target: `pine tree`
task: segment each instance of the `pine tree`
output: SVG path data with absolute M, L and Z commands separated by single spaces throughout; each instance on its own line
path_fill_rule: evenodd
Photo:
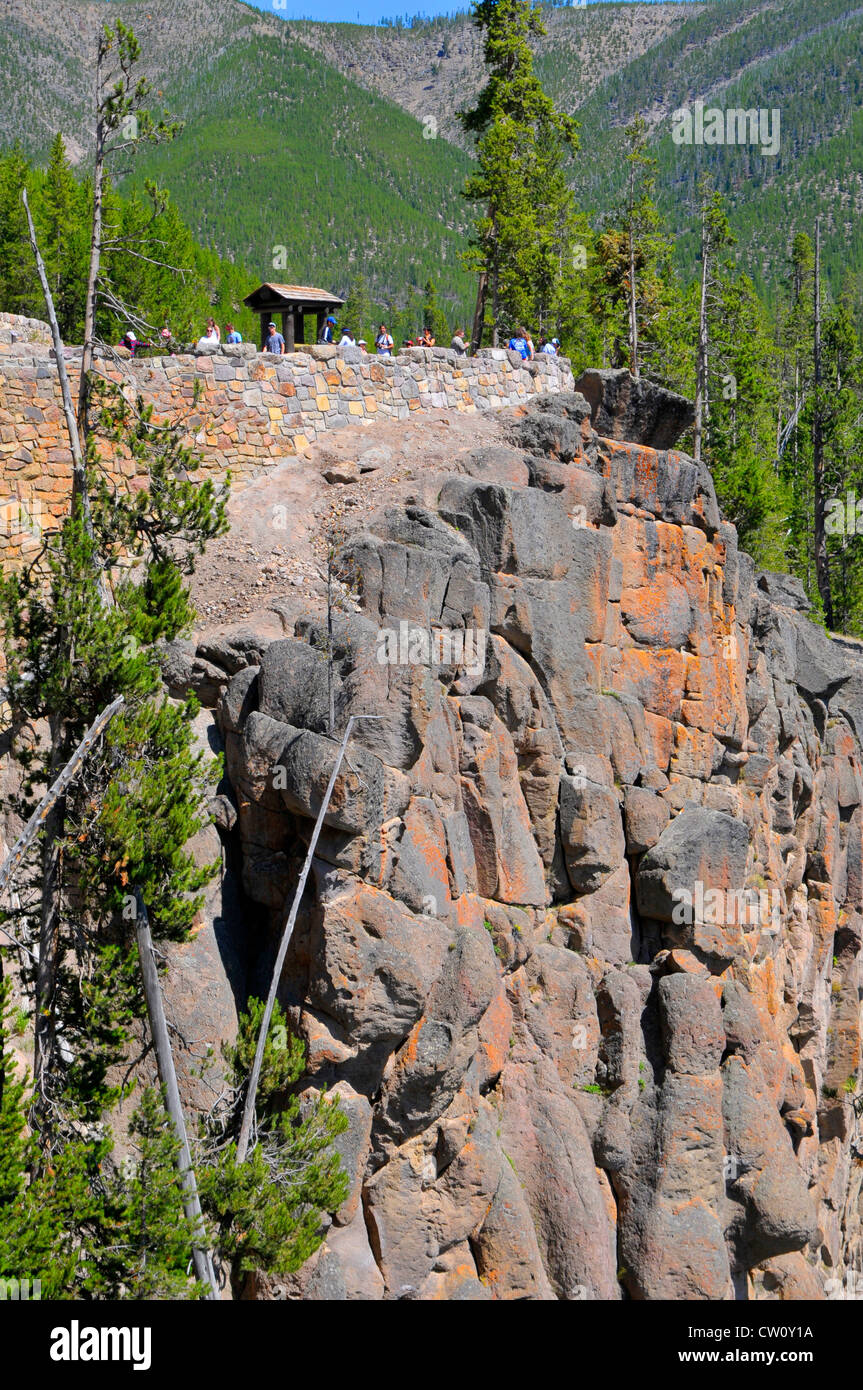
M 863 352 L 854 319 L 853 299 L 844 293 L 839 302 L 831 307 L 824 320 L 824 402 L 823 425 L 825 457 L 826 527 L 829 554 L 834 623 L 837 630 L 859 636 L 863 633 L 863 521 L 857 499 L 863 497 Z
M 423 292 L 424 300 L 423 304 L 422 317 L 423 328 L 428 330 L 435 339 L 438 346 L 449 346 L 449 340 L 450 336 L 446 318 L 439 305 L 436 285 L 432 279 L 428 279 L 425 284 Z
M 20 314 L 33 314 L 41 305 L 41 296 L 32 260 L 28 250 L 26 221 L 21 201 L 21 191 L 31 180 L 30 168 L 17 143 L 0 161 L 0 302 L 7 311 Z
M 130 987 L 120 988 L 119 977 L 136 951 L 130 930 L 110 918 L 134 883 L 153 898 L 156 933 L 180 935 L 190 926 L 207 872 L 196 869 L 184 845 L 201 825 L 206 769 L 192 750 L 190 724 L 195 709 L 156 699 L 160 681 L 156 643 L 184 631 L 192 616 L 181 578 L 207 540 L 224 528 L 224 498 L 216 498 L 211 482 L 194 483 L 195 460 L 180 442 L 179 430 L 153 429 L 147 410 L 134 411 L 114 387 L 101 387 L 100 414 L 106 435 L 115 441 L 120 434 L 150 484 L 128 495 L 115 490 L 103 476 L 92 436 L 88 487 L 93 500 L 91 537 L 76 505 L 62 526 L 46 536 L 41 567 L 10 575 L 0 583 L 0 611 L 4 624 L 10 706 L 47 721 L 50 742 L 17 750 L 29 773 L 21 812 L 28 811 L 32 788 L 57 774 L 97 713 L 120 694 L 127 702 L 105 741 L 106 750 L 55 806 L 51 841 L 43 845 L 36 888 L 41 906 L 39 967 L 36 979 L 37 1039 L 34 1067 L 37 1089 L 37 1127 L 46 1150 L 55 1142 L 59 1091 L 64 1091 L 66 1124 L 84 1098 L 58 1046 L 57 1025 L 62 1011 L 67 1049 L 91 1033 L 83 1086 L 91 1111 L 110 1101 L 99 1089 L 106 1071 L 122 1050 L 132 1007 Z M 122 552 L 140 558 L 141 577 L 116 580 L 112 605 L 104 605 L 93 576 L 114 571 Z
M 481 286 L 489 286 L 493 345 L 497 345 L 502 329 L 535 320 L 544 305 L 547 314 L 558 297 L 572 197 L 559 175 L 566 156 L 578 148 L 577 126 L 571 117 L 558 112 L 534 73 L 531 40 L 545 33 L 539 10 L 527 0 L 474 0 L 473 23 L 483 32 L 483 54 L 489 77 L 473 108 L 459 114 L 464 130 L 476 137 L 477 171 L 466 181 L 465 196 L 479 206 L 465 263 L 479 274 Z
M 570 245 L 563 254 L 559 299 L 558 326 L 562 352 L 570 359 L 575 376 L 589 366 L 605 365 L 607 360 L 603 338 L 603 324 L 599 306 L 598 276 L 599 264 L 595 235 L 585 213 L 577 213 L 572 220 Z
M 83 328 L 85 244 L 82 190 L 74 176 L 62 136 L 59 132 L 53 141 L 41 193 L 41 216 L 38 220 L 44 230 L 40 238 L 61 334 L 66 341 L 77 341 Z
M 812 481 L 812 439 L 811 426 L 813 345 L 814 257 L 811 239 L 803 232 L 793 238 L 777 328 L 780 361 L 779 398 L 777 414 L 777 451 L 780 461 L 780 474 L 788 493 L 788 561 L 791 572 L 801 579 L 810 598 L 818 591 L 814 582 L 813 543 L 814 511 Z
M 372 308 L 366 278 L 360 273 L 352 281 L 348 292 L 348 296 L 343 313 L 343 327 L 353 333 L 356 341 L 363 339 L 368 343 L 372 341 L 374 336 L 371 331 L 372 317 Z
M 786 533 L 789 502 L 786 485 L 776 464 L 777 362 L 771 320 L 748 275 L 723 278 L 719 297 L 711 313 L 710 400 L 709 432 L 704 455 L 713 475 L 723 514 L 737 526 L 741 546 L 751 553 L 759 565 L 779 570 L 786 567 Z
M 129 1124 L 130 1150 L 106 1186 L 103 1221 L 105 1235 L 97 1250 L 88 1291 L 94 1296 L 112 1300 L 187 1299 L 201 1297 L 202 1288 L 190 1277 L 191 1245 L 189 1228 L 184 1217 L 182 1193 L 176 1166 L 177 1137 L 165 1108 L 164 1095 L 158 1087 L 146 1087 Z
M 647 126 L 643 117 L 637 116 L 625 130 L 627 175 L 626 203 L 618 240 L 608 244 L 614 254 L 610 259 L 625 306 L 627 359 L 630 370 L 636 378 L 640 375 L 642 359 L 650 357 L 650 344 L 656 336 L 656 326 L 661 314 L 669 272 L 670 243 L 662 228 L 659 214 L 654 198 L 656 162 L 647 152 Z
M 709 419 L 710 320 L 711 302 L 715 298 L 717 287 L 717 262 L 722 252 L 734 245 L 734 240 L 721 196 L 705 178 L 699 186 L 701 209 L 701 267 L 698 330 L 694 433 L 694 459 L 701 460 L 703 433 Z
M 335 1212 L 348 1195 L 348 1179 L 332 1143 L 349 1123 L 336 1098 L 322 1092 L 312 1099 L 300 1097 L 295 1090 L 306 1066 L 305 1046 L 289 1033 L 284 1015 L 276 1003 L 267 1036 L 257 1096 L 258 1139 L 242 1165 L 236 1160 L 243 1096 L 256 1048 L 264 1007 L 263 1001 L 253 998 L 241 1016 L 236 1044 L 222 1048 L 233 1089 L 224 1105 L 211 1114 L 201 1132 L 198 1171 L 203 1209 L 217 1226 L 217 1248 L 231 1263 L 234 1286 L 240 1292 L 246 1276 L 261 1267 L 279 1275 L 296 1271 L 322 1243 L 321 1212 Z

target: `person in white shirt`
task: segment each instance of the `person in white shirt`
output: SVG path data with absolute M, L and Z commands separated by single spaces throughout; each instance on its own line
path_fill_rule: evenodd
M 344 330 L 337 346 L 352 346 L 356 345 L 355 342 L 354 335 L 348 330 Z
M 391 356 L 394 344 L 394 340 L 389 334 L 385 325 L 381 323 L 375 342 L 378 355 L 385 356 Z

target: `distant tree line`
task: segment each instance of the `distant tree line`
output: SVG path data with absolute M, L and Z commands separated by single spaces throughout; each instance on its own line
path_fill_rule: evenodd
M 106 235 L 114 245 L 103 256 L 102 275 L 111 279 L 114 295 L 99 300 L 97 333 L 104 342 L 118 342 L 128 327 L 118 303 L 134 305 L 143 325 L 157 332 L 167 323 L 178 343 L 198 339 L 209 315 L 221 322 L 232 320 L 245 337 L 257 333 L 257 320 L 242 303 L 253 282 L 248 269 L 221 258 L 197 243 L 168 196 L 161 191 L 156 206 L 144 190 L 121 195 L 107 179 L 103 211 Z M 6 311 L 45 319 L 45 302 L 27 241 L 21 189 L 27 188 L 52 290 L 61 334 L 67 343 L 83 342 L 93 195 L 92 178 L 78 175 L 70 163 L 61 134 L 56 134 L 46 169 L 32 168 L 18 146 L 0 157 L 0 303 Z M 146 259 L 125 254 L 138 241 L 146 245 Z
M 692 244 L 692 262 L 681 267 L 670 230 L 656 202 L 657 161 L 649 151 L 647 123 L 637 115 L 624 130 L 622 193 L 605 217 L 589 218 L 575 204 L 570 175 L 579 150 L 579 133 L 570 118 L 556 110 L 534 72 L 532 44 L 544 31 L 540 9 L 526 0 L 474 0 L 474 22 L 482 34 L 488 82 L 461 122 L 476 139 L 477 167 L 464 188 L 475 214 L 466 262 L 479 278 L 473 343 L 505 341 L 518 323 L 559 338 L 577 373 L 586 366 L 628 367 L 696 400 L 696 427 L 686 444 L 710 466 L 724 513 L 738 528 L 740 540 L 762 566 L 790 571 L 801 579 L 816 609 L 829 627 L 863 635 L 863 504 L 863 412 L 863 358 L 856 281 L 850 275 L 837 295 L 824 284 L 817 219 L 792 237 L 785 272 L 767 300 L 736 261 L 726 202 L 706 175 L 698 187 L 700 235 Z

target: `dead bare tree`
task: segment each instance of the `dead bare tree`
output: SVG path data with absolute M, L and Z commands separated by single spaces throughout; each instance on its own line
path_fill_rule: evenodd
M 486 302 L 488 291 L 488 272 L 484 270 L 480 272 L 471 334 L 471 351 L 476 353 L 482 345 Z
M 36 985 L 34 1076 L 40 1094 L 44 1094 L 44 1080 L 53 1047 L 53 1017 L 48 1003 L 53 997 L 56 980 L 59 933 L 59 888 L 60 846 L 64 815 L 63 786 L 45 808 L 39 823 L 43 833 L 42 846 L 39 951 Z M 66 424 L 73 460 L 73 492 L 71 506 L 73 515 L 77 504 L 87 534 L 92 537 L 93 530 L 88 488 L 86 450 L 81 441 L 81 433 L 73 405 L 65 362 L 64 347 L 60 333 L 53 300 L 24 188 L 22 195 L 28 226 L 28 237 L 35 259 L 51 329 Z M 63 723 L 55 714 L 49 720 L 50 744 L 48 770 L 51 787 L 63 779 Z M 93 577 L 101 603 L 107 607 L 109 600 L 103 574 L 97 569 Z
M 92 536 L 92 521 L 90 513 L 85 454 L 81 442 L 65 361 L 64 345 L 61 337 L 53 299 L 43 259 L 40 250 L 28 201 L 26 187 L 21 192 L 28 225 L 28 236 L 45 301 L 52 338 L 63 405 L 64 416 L 73 460 L 73 495 L 80 499 L 83 519 L 88 535 Z
M 147 911 L 140 889 L 136 888 L 134 894 L 136 906 L 136 934 L 143 986 L 160 1079 L 164 1089 L 166 1107 L 178 1140 L 176 1162 L 183 1194 L 184 1213 L 191 1232 L 193 1261 L 197 1278 L 209 1287 L 205 1298 L 215 1301 L 217 1287 L 212 1255 L 207 1244 L 196 1178 L 192 1161 L 159 981 Z
M 706 176 L 699 183 L 701 206 L 701 277 L 696 367 L 696 383 L 693 456 L 697 462 L 701 460 L 705 433 L 709 426 L 710 414 L 709 375 L 711 342 L 710 337 L 710 309 L 722 300 L 717 266 L 720 253 L 735 243 L 720 196 Z
M 255 1114 L 257 1093 L 266 1042 L 284 964 L 315 850 L 329 804 L 342 763 L 353 726 L 360 719 L 378 719 L 384 716 L 358 715 L 349 718 L 312 833 L 306 857 L 293 897 L 273 969 L 269 991 L 260 1027 L 254 1060 L 247 1087 L 237 1147 L 237 1163 L 243 1163 L 247 1156 Z
M 84 325 L 84 337 L 77 414 L 79 430 L 85 441 L 89 432 L 88 413 L 89 381 L 97 339 L 96 329 L 103 253 L 105 248 L 104 205 L 105 180 L 110 160 L 144 142 L 157 143 L 173 139 L 182 126 L 179 122 L 153 119 L 144 106 L 152 90 L 147 79 L 135 75 L 141 52 L 139 43 L 132 30 L 118 20 L 114 26 L 104 25 L 97 41 L 95 81 L 96 98 L 93 172 L 93 204 Z M 114 308 L 126 308 L 115 301 Z

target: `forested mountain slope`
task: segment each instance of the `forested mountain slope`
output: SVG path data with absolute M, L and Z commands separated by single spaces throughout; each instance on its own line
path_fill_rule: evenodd
M 444 296 L 469 298 L 468 279 L 457 263 L 468 211 L 459 194 L 468 166 L 467 156 L 444 141 L 424 139 L 422 126 L 397 106 L 356 86 L 306 47 L 292 40 L 283 22 L 232 0 L 214 7 L 199 0 L 115 0 L 109 5 L 67 0 L 40 14 L 23 0 L 11 0 L 0 21 L 0 71 L 6 88 L 20 93 L 20 101 L 6 104 L 0 119 L 0 143 L 20 140 L 28 153 L 44 156 L 56 130 L 61 128 L 73 153 L 82 154 L 89 142 L 87 105 L 97 24 L 116 14 L 132 25 L 141 42 L 147 68 L 163 103 L 187 124 L 182 137 L 169 148 L 137 163 L 138 175 L 155 174 L 167 187 L 197 238 L 219 252 L 244 261 L 255 275 L 295 279 L 343 291 L 361 266 L 380 303 L 441 272 L 446 280 Z
M 806 0 L 724 0 L 692 14 L 678 32 L 607 79 L 578 112 L 592 156 L 579 161 L 578 186 L 587 206 L 611 207 L 621 193 L 621 130 L 640 111 L 653 126 L 660 202 L 680 240 L 677 248 L 682 261 L 692 263 L 695 186 L 700 173 L 709 169 L 728 202 L 743 257 L 757 283 L 768 283 L 781 274 L 794 230 L 811 230 L 817 210 L 824 220 L 826 274 L 837 289 L 843 269 L 861 275 L 863 256 L 858 217 L 863 199 L 863 79 L 860 68 L 863 7 L 851 0 L 820 0 L 816 7 Z M 748 145 L 678 146 L 672 141 L 671 114 L 699 99 L 718 108 L 779 110 L 780 144 L 775 157 Z M 551 91 L 559 90 L 560 80 L 552 64 L 544 72 L 542 59 L 538 66 Z
M 57 127 L 79 157 L 89 143 L 86 110 L 95 27 L 110 14 L 123 14 L 136 29 L 163 100 L 188 124 L 182 140 L 141 167 L 162 177 L 197 236 L 264 276 L 276 269 L 344 291 L 359 267 L 369 276 L 375 299 L 401 303 L 432 274 L 453 315 L 470 302 L 471 286 L 459 263 L 469 211 L 460 195 L 469 160 L 455 112 L 472 100 L 483 79 L 479 38 L 468 16 L 389 27 L 292 22 L 233 0 L 214 6 L 199 0 L 58 0 L 47 11 L 22 0 L 7 0 L 0 22 L 0 77 L 16 98 L 0 111 L 0 144 L 20 139 L 29 155 L 43 156 Z M 863 127 L 859 57 L 863 35 L 863 7 L 853 0 L 708 0 L 702 4 L 608 4 L 544 9 L 548 34 L 538 42 L 536 70 L 551 96 L 581 122 L 582 150 L 574 171 L 580 200 L 598 218 L 613 212 L 621 196 L 623 128 L 637 112 L 647 116 L 659 165 L 658 198 L 676 236 L 679 264 L 692 270 L 695 188 L 699 173 L 710 167 L 729 201 L 741 258 L 762 288 L 783 277 L 793 231 L 810 230 L 817 207 L 824 218 L 825 274 L 836 293 L 843 275 L 861 278 L 863 246 L 857 224 L 863 192 Z M 697 99 L 723 107 L 779 109 L 782 139 L 775 157 L 749 145 L 679 146 L 671 138 L 671 113 Z
M 410 28 L 304 22 L 289 23 L 291 35 L 322 54 L 331 64 L 362 85 L 398 103 L 423 121 L 433 117 L 441 134 L 457 143 L 468 144 L 456 117 L 457 110 L 474 99 L 484 80 L 481 40 L 468 14 L 414 23 Z M 679 30 L 691 13 L 702 10 L 702 4 L 694 3 L 623 3 L 544 9 L 546 36 L 537 41 L 538 71 L 553 79 L 556 99 L 571 112 L 579 108 L 604 80 Z

